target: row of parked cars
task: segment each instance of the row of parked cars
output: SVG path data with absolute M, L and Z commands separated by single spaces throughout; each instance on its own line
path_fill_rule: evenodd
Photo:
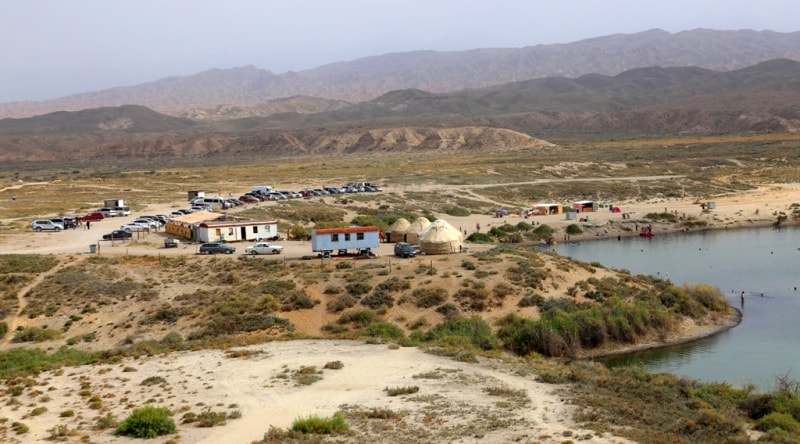
M 69 229 L 75 229 L 83 223 L 102 220 L 106 218 L 121 216 L 128 216 L 131 214 L 130 207 L 104 207 L 81 216 L 65 216 L 48 219 L 40 219 L 34 220 L 31 224 L 31 228 L 35 231 L 59 231 Z
M 272 255 L 281 254 L 283 250 L 283 246 L 272 244 L 268 242 L 259 242 L 254 245 L 245 248 L 244 253 L 250 255 Z M 199 248 L 199 253 L 204 254 L 216 254 L 218 253 L 231 254 L 237 251 L 235 247 L 225 243 L 217 242 L 210 243 L 204 243 Z
M 264 201 L 279 201 L 300 198 L 337 194 L 365 192 L 380 192 L 383 188 L 367 183 L 360 184 L 348 184 L 341 187 L 325 187 L 310 189 L 305 189 L 297 191 L 291 190 L 272 190 L 268 191 L 262 190 L 255 190 L 244 193 L 237 199 L 239 203 L 254 203 Z

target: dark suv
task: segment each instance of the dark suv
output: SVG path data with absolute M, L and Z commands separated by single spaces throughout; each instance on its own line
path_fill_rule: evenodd
M 395 244 L 394 249 L 394 255 L 405 258 L 411 258 L 416 256 L 417 252 L 411 244 L 404 242 L 400 242 Z
M 235 252 L 235 247 L 221 243 L 205 243 L 200 246 L 199 251 L 202 254 L 213 254 L 220 253 L 231 254 Z

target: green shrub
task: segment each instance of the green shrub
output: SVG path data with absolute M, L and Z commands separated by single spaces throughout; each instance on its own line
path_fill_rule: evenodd
M 337 313 L 349 308 L 353 307 L 359 300 L 353 296 L 349 294 L 344 294 L 335 297 L 329 301 L 326 305 L 326 310 L 332 313 Z
M 518 303 L 518 307 L 541 306 L 544 304 L 545 299 L 543 296 L 533 293 L 524 296 Z
M 358 328 L 365 327 L 372 323 L 376 319 L 376 314 L 374 311 L 367 309 L 361 310 L 353 310 L 342 314 L 336 322 L 340 324 L 352 324 Z
M 227 415 L 223 412 L 214 412 L 209 408 L 205 408 L 201 413 L 197 415 L 196 420 L 198 427 L 213 427 L 219 425 L 224 425 L 227 419 Z
M 452 303 L 446 303 L 436 308 L 435 311 L 443 315 L 447 318 L 452 318 L 458 316 L 460 312 L 456 305 Z
M 152 376 L 143 380 L 139 385 L 148 386 L 164 384 L 167 382 L 165 378 L 161 376 Z
M 377 290 L 380 290 L 392 292 L 396 292 L 409 289 L 410 287 L 410 281 L 396 277 L 392 277 L 378 284 L 376 287 Z
M 113 428 L 118 427 L 119 423 L 116 417 L 111 413 L 107 413 L 106 415 L 95 418 L 95 427 L 102 430 L 103 429 Z
M 331 361 L 325 364 L 323 368 L 326 369 L 341 369 L 345 366 L 344 365 L 341 361 L 337 360 L 338 361 Z
M 443 303 L 448 295 L 448 291 L 443 288 L 439 287 L 419 287 L 412 292 L 412 296 L 415 301 L 415 305 L 420 308 L 428 308 L 436 306 Z
M 461 265 L 464 269 L 471 270 L 476 270 L 477 267 L 475 263 L 471 261 L 465 260 L 463 260 Z
M 405 335 L 403 330 L 399 327 L 393 324 L 385 322 L 373 322 L 361 333 L 365 336 L 380 338 L 387 338 L 395 340 L 403 339 Z
M 140 408 L 134 409 L 130 415 L 123 421 L 115 431 L 115 435 L 120 436 L 130 436 L 136 438 L 154 438 L 162 435 L 175 433 L 176 429 L 176 425 L 170 417 L 171 412 L 166 408 L 147 405 Z
M 552 238 L 553 228 L 546 224 L 541 224 L 534 229 L 533 232 L 534 235 L 541 239 L 548 239 Z
M 566 227 L 566 233 L 570 235 L 578 235 L 583 233 L 583 231 L 581 227 L 577 224 L 571 224 Z
M 780 429 L 787 432 L 795 433 L 800 432 L 800 423 L 791 416 L 790 414 L 774 412 L 765 416 L 758 420 L 755 426 L 755 430 L 766 431 L 774 429 Z
M 770 394 L 754 394 L 749 396 L 741 403 L 739 407 L 746 412 L 747 416 L 751 419 L 757 420 L 769 414 L 772 410 L 772 404 L 774 396 Z
M 333 295 L 339 294 L 345 291 L 342 287 L 334 285 L 330 285 L 325 288 L 324 292 L 324 294 Z
M 229 335 L 264 330 L 293 331 L 294 327 L 289 320 L 269 315 L 248 314 L 242 315 L 218 316 L 208 322 L 204 329 L 190 335 L 189 339 L 200 339 L 208 337 L 214 337 L 222 335 Z
M 13 341 L 18 343 L 23 342 L 44 342 L 44 341 L 60 339 L 62 336 L 62 331 L 48 328 L 32 327 L 26 327 L 21 330 L 18 330 L 15 334 Z
M 346 288 L 348 293 L 353 296 L 360 296 L 366 294 L 372 290 L 372 286 L 368 282 L 360 281 L 352 282 L 347 284 Z
M 494 239 L 491 235 L 486 233 L 474 232 L 469 235 L 466 240 L 473 243 L 478 243 L 489 244 L 494 243 Z
M 363 297 L 360 302 L 361 304 L 373 309 L 377 309 L 382 307 L 391 308 L 394 304 L 394 297 L 384 290 L 377 289 L 370 295 Z
M 338 270 L 348 269 L 352 269 L 354 267 L 353 266 L 352 262 L 342 261 L 340 261 L 336 263 L 335 268 Z
M 458 317 L 447 319 L 432 328 L 424 335 L 424 339 L 429 342 L 462 342 L 460 341 L 453 341 L 454 338 L 463 338 L 467 343 L 484 350 L 490 350 L 497 347 L 497 341 L 488 323 L 483 319 L 478 316 L 473 316 L 468 318 Z
M 292 430 L 305 434 L 334 434 L 346 432 L 348 428 L 343 415 L 338 413 L 329 418 L 321 418 L 315 415 L 313 415 L 303 418 L 299 418 L 294 421 L 292 425 Z

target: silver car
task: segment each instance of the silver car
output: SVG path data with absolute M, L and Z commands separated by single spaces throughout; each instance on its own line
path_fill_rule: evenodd
M 62 230 L 62 226 L 49 220 L 34 220 L 31 224 L 31 228 L 37 232 L 46 231 L 55 231 L 57 232 Z

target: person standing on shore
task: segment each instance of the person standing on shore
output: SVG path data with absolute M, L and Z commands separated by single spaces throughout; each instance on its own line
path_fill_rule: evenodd
M 743 309 L 745 298 L 745 293 L 743 290 L 741 293 L 741 306 Z

